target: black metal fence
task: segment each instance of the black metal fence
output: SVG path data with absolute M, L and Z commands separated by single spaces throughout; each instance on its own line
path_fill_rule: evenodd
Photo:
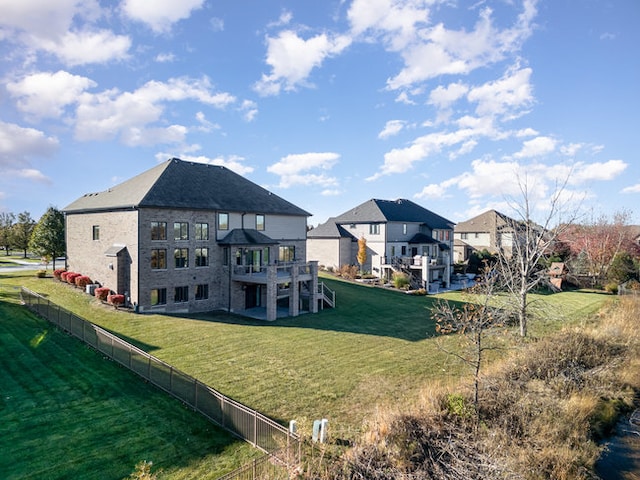
M 226 479 L 251 480 L 265 478 L 288 478 L 287 468 L 296 465 L 299 461 L 301 444 L 299 437 L 288 429 L 258 412 L 243 405 L 229 398 L 212 388 L 94 324 L 59 306 L 38 294 L 22 287 L 21 292 L 22 302 L 31 310 L 140 376 L 154 385 L 180 400 L 216 424 L 268 454 L 261 458 L 222 478 Z

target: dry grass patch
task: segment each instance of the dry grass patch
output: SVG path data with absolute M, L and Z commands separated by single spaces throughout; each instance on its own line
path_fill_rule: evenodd
M 622 413 L 632 409 L 640 388 L 640 335 L 637 324 L 640 313 L 640 302 L 625 298 L 617 300 L 600 312 L 594 321 L 584 322 L 584 328 L 572 327 L 522 346 L 513 354 L 496 365 L 483 378 L 478 412 L 473 407 L 473 396 L 471 390 L 459 385 L 434 384 L 425 388 L 419 404 L 394 406 L 380 411 L 367 425 L 358 443 L 334 463 L 332 470 L 321 475 L 309 474 L 307 478 L 364 479 L 520 479 L 529 480 L 546 479 L 569 480 L 594 478 L 595 464 L 601 452 L 598 440 L 608 433 Z

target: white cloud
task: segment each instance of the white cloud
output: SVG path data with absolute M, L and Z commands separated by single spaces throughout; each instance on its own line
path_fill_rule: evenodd
M 621 193 L 626 193 L 624 194 L 631 193 L 640 193 L 640 183 L 633 185 L 622 189 Z
M 46 136 L 43 132 L 32 128 L 25 128 L 12 123 L 7 123 L 0 121 L 0 165 L 4 167 L 19 166 L 24 166 L 30 157 L 37 157 L 50 156 L 57 150 L 59 143 L 55 137 Z
M 396 135 L 404 128 L 405 122 L 401 120 L 389 120 L 385 125 L 384 129 L 378 134 L 378 138 L 383 139 Z
M 36 169 L 29 168 L 25 168 L 12 172 L 12 174 L 18 177 L 23 178 L 41 183 L 45 183 L 48 184 L 52 183 L 50 178 L 45 175 L 40 171 Z
M 427 23 L 429 16 L 428 5 L 432 2 L 421 0 L 417 0 L 403 3 L 391 0 L 354 0 L 350 7 L 347 15 L 351 25 L 351 31 L 354 36 L 362 36 L 368 33 L 374 36 L 381 35 L 390 49 L 397 51 L 402 49 L 415 39 L 418 25 Z
M 288 188 L 297 185 L 317 185 L 325 187 L 333 187 L 339 185 L 336 178 L 323 174 L 308 173 L 312 170 L 330 170 L 340 157 L 339 154 L 331 152 L 311 152 L 302 154 L 293 154 L 282 157 L 280 161 L 268 167 L 267 171 L 280 176 L 279 188 Z
M 597 162 L 593 163 L 577 162 L 574 166 L 569 177 L 569 184 L 578 185 L 594 181 L 610 181 L 622 174 L 626 169 L 628 164 L 621 160 L 610 160 L 606 162 Z
M 105 15 L 98 2 L 94 0 L 60 0 L 53 2 L 43 2 L 36 0 L 23 0 L 19 2 L 4 2 L 0 19 L 0 36 L 18 45 L 27 47 L 24 53 L 28 58 L 33 52 L 42 51 L 55 55 L 60 61 L 69 66 L 97 63 L 104 63 L 114 60 L 120 60 L 128 57 L 128 51 L 131 46 L 131 39 L 125 35 L 117 35 L 111 31 L 95 27 L 95 22 Z M 81 29 L 74 28 L 76 24 L 83 24 Z
M 254 85 L 254 89 L 261 95 L 266 96 L 279 94 L 281 90 L 292 90 L 301 85 L 306 85 L 307 79 L 314 68 L 319 67 L 326 58 L 339 54 L 350 45 L 350 38 L 343 36 L 337 36 L 333 37 L 323 33 L 310 38 L 306 40 L 298 36 L 296 32 L 289 30 L 281 32 L 277 37 L 267 37 L 267 50 L 266 63 L 272 68 L 269 75 L 263 74 L 261 79 Z
M 483 137 L 493 138 L 499 136 L 490 117 L 479 118 L 466 116 L 457 121 L 458 130 L 434 132 L 417 138 L 407 147 L 393 149 L 384 155 L 384 162 L 379 172 L 367 178 L 366 181 L 372 181 L 386 175 L 403 173 L 411 169 L 415 163 L 436 154 L 440 153 L 446 148 L 450 148 L 459 144 L 463 145 L 453 155 L 458 155 L 471 152 L 477 144 L 476 138 Z
M 155 0 L 151 2 L 146 0 L 125 0 L 122 4 L 122 10 L 125 15 L 132 19 L 147 24 L 154 32 L 161 33 L 165 33 L 169 31 L 174 23 L 189 17 L 193 11 L 201 8 L 206 0 L 182 0 L 178 1 L 170 0 Z
M 95 82 L 88 78 L 71 74 L 65 71 L 59 71 L 54 73 L 48 72 L 43 72 L 30 75 L 17 82 L 9 82 L 6 87 L 11 96 L 18 99 L 17 106 L 19 110 L 36 119 L 51 117 L 61 117 L 64 112 L 64 108 L 75 103 L 79 95 L 89 88 L 97 86 Z
M 453 103 L 465 95 L 466 95 L 470 87 L 460 82 L 449 84 L 447 87 L 439 86 L 432 90 L 429 96 L 428 104 L 434 105 L 438 108 L 448 108 Z
M 508 54 L 518 50 L 524 40 L 530 36 L 532 31 L 531 23 L 536 14 L 535 0 L 525 0 L 523 10 L 512 27 L 502 30 L 494 26 L 491 16 L 493 12 L 487 8 L 483 9 L 475 26 L 471 31 L 461 30 L 448 30 L 442 23 L 420 29 L 416 32 L 406 28 L 387 42 L 388 49 L 400 52 L 404 61 L 404 67 L 397 75 L 387 81 L 388 88 L 394 90 L 413 85 L 442 75 L 453 74 L 465 75 L 478 68 L 503 60 Z M 382 2 L 389 9 L 376 12 L 376 16 L 383 17 L 394 9 L 386 2 Z M 420 22 L 425 19 L 424 9 L 418 18 Z M 388 35 L 394 31 L 388 27 L 384 29 Z M 408 30 L 412 35 L 406 35 Z
M 208 78 L 194 79 L 180 77 L 171 79 L 167 82 L 150 81 L 133 92 L 123 92 L 113 89 L 94 94 L 85 93 L 80 96 L 76 114 L 76 138 L 83 141 L 96 140 L 105 140 L 118 137 L 128 145 L 149 145 L 155 137 L 155 143 L 173 143 L 183 141 L 187 129 L 179 125 L 155 126 L 151 124 L 161 121 L 165 103 L 192 100 L 221 109 L 234 102 L 236 98 L 226 93 L 212 93 Z
M 172 53 L 160 53 L 155 57 L 155 61 L 159 63 L 169 63 L 175 61 L 176 56 Z
M 39 48 L 55 55 L 66 65 L 73 66 L 95 63 L 106 63 L 113 60 L 120 60 L 128 58 L 128 51 L 131 46 L 131 40 L 128 36 L 116 35 L 108 30 L 86 30 L 77 32 L 71 31 L 65 33 L 61 38 L 53 40 L 45 39 L 35 42 Z
M 533 101 L 532 86 L 531 88 L 530 79 L 532 72 L 531 68 L 516 69 L 511 69 L 501 78 L 495 81 L 488 82 L 478 87 L 474 87 L 469 91 L 468 98 L 469 102 L 477 102 L 476 114 L 481 115 L 504 116 L 508 119 L 515 118 L 521 114 L 520 109 L 530 106 Z
M 244 100 L 241 104 L 239 110 L 243 113 L 243 117 L 245 121 L 249 122 L 253 121 L 258 114 L 258 110 L 257 105 L 254 101 L 248 100 Z
M 523 158 L 540 157 L 552 153 L 555 149 L 557 142 L 555 139 L 545 136 L 538 136 L 536 138 L 523 142 L 523 148 L 518 152 L 514 154 L 514 158 Z
M 578 152 L 583 149 L 585 145 L 581 143 L 569 143 L 571 144 L 561 146 L 560 148 L 560 152 L 564 155 L 568 156 L 569 157 L 575 157 Z
M 555 191 L 558 185 L 567 184 L 563 192 L 566 203 L 576 198 L 585 196 L 585 187 L 595 181 L 609 181 L 620 175 L 628 165 L 620 160 L 612 160 L 602 163 L 587 163 L 581 162 L 573 164 L 559 163 L 548 165 L 536 162 L 525 164 L 507 160 L 497 161 L 491 158 L 473 160 L 470 170 L 451 178 L 425 186 L 415 197 L 420 198 L 444 198 L 453 194 L 448 191 L 455 188 L 462 191 L 473 203 L 521 198 L 522 194 L 521 189 L 525 184 L 531 201 L 544 206 L 548 200 L 549 192 Z M 627 191 L 632 192 L 633 186 Z

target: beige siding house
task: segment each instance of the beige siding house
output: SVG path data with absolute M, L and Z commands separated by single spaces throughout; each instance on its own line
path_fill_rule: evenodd
M 518 223 L 509 217 L 495 210 L 490 210 L 486 212 L 456 225 L 454 233 L 455 244 L 454 249 L 456 262 L 463 262 L 467 260 L 472 252 L 477 251 L 486 250 L 492 253 L 496 253 L 501 250 L 510 256 L 512 250 L 514 238 L 514 231 L 513 226 Z
M 410 275 L 414 287 L 426 288 L 433 284 L 449 284 L 452 270 L 453 229 L 454 223 L 407 199 L 389 200 L 371 199 L 309 231 L 307 235 L 307 257 L 317 262 L 324 267 L 339 268 L 343 265 L 357 265 L 358 239 L 365 238 L 367 247 L 367 260 L 362 269 L 382 279 L 389 280 L 394 272 L 402 271 Z
M 306 262 L 306 230 L 309 213 L 224 167 L 171 159 L 104 192 L 87 194 L 64 208 L 66 220 L 68 269 L 90 276 L 96 282 L 126 296 L 128 304 L 140 312 L 198 312 L 222 310 L 274 320 L 279 316 L 295 316 L 304 311 L 317 312 L 319 299 L 316 262 Z

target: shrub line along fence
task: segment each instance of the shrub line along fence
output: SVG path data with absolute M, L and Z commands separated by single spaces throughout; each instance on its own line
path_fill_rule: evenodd
M 282 466 L 287 468 L 299 464 L 301 445 L 300 438 L 284 426 L 224 395 L 203 383 L 92 323 L 61 307 L 29 289 L 21 287 L 21 301 L 32 311 L 76 337 L 95 349 L 181 401 L 214 423 L 266 453 L 264 457 L 260 458 L 221 478 L 225 480 L 250 480 L 260 478 L 287 478 L 286 473 L 282 471 Z

